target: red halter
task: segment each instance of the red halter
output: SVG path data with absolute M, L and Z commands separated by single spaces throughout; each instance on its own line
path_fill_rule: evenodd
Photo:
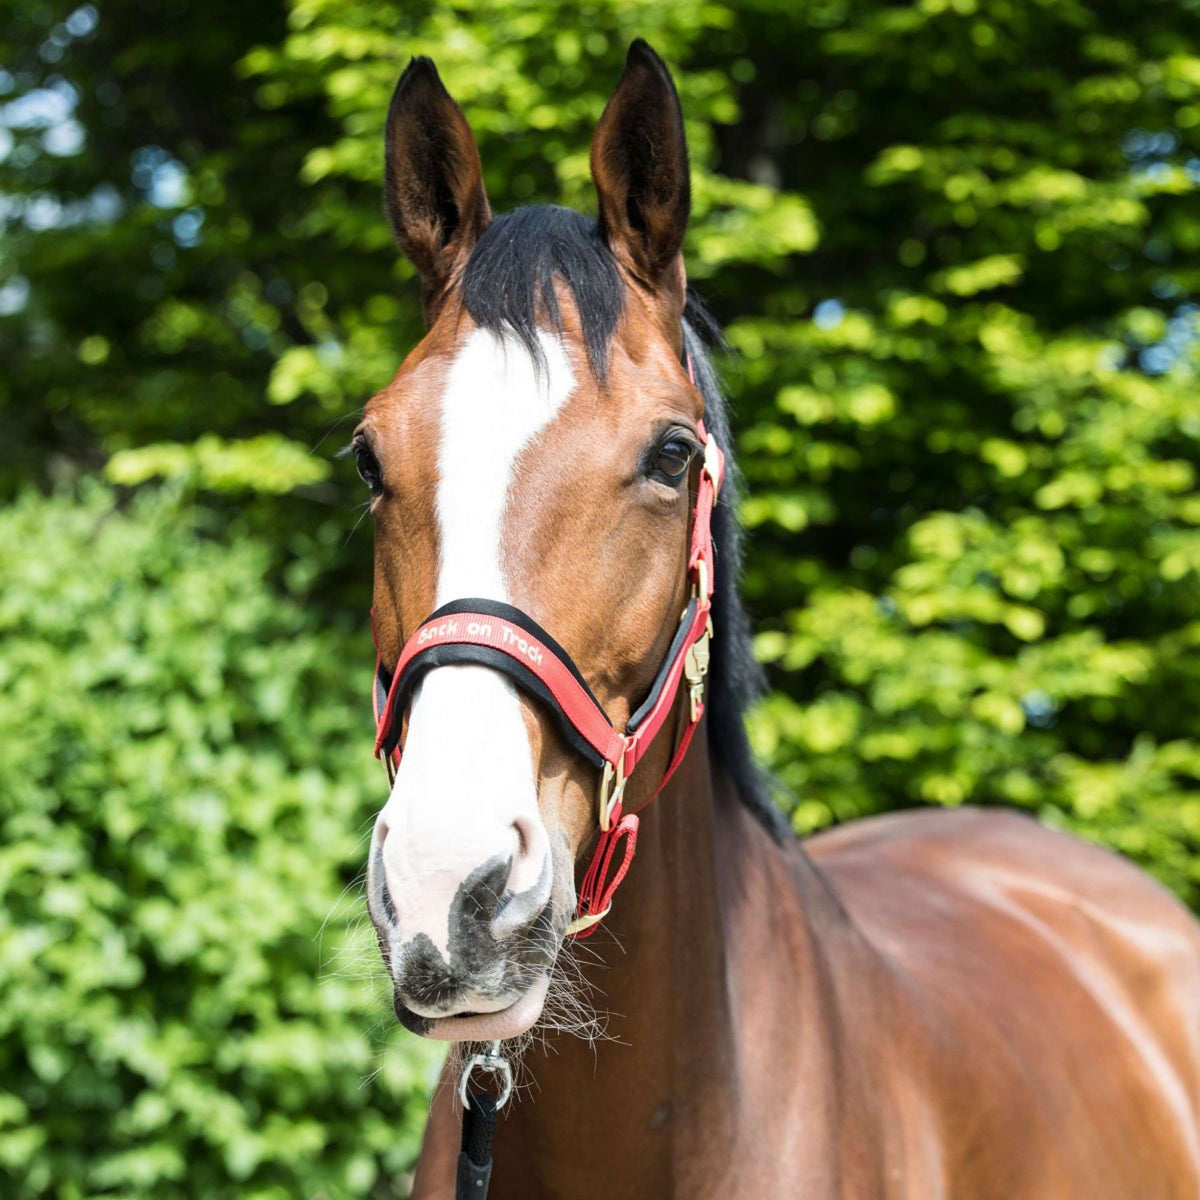
M 628 870 L 636 848 L 638 816 L 621 812 L 625 783 L 670 715 L 683 679 L 689 688 L 689 722 L 654 796 L 659 794 L 683 759 L 703 711 L 703 686 L 708 667 L 714 568 L 711 516 L 724 471 L 724 454 L 700 422 L 699 431 L 704 450 L 694 510 L 688 570 L 692 590 L 674 638 L 646 699 L 630 718 L 622 734 L 613 725 L 568 653 L 524 612 L 510 605 L 487 599 L 457 599 L 437 610 L 410 636 L 392 673 L 377 654 L 374 702 L 377 729 L 375 755 L 384 758 L 392 782 L 401 757 L 402 717 L 417 681 L 430 669 L 460 663 L 482 664 L 509 676 L 517 686 L 541 700 L 556 720 L 568 743 L 602 771 L 599 793 L 599 841 L 579 893 L 577 916 L 566 931 L 575 938 L 587 936 L 610 909 L 613 895 Z M 623 860 L 609 877 L 618 842 L 626 839 Z

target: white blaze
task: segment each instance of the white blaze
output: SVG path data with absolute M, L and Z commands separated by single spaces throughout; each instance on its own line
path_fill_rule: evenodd
M 448 946 L 450 905 L 465 876 L 497 855 L 517 856 L 518 844 L 514 821 L 540 834 L 540 845 L 515 865 L 508 887 L 518 893 L 542 881 L 549 899 L 550 872 L 543 869 L 548 846 L 538 812 L 532 754 L 515 689 L 504 676 L 480 665 L 441 667 L 426 676 L 415 693 L 400 768 L 382 816 L 389 830 L 384 847 L 385 871 L 403 941 L 423 931 L 445 955 Z M 442 402 L 437 503 L 440 540 L 440 562 L 435 605 L 470 596 L 508 601 L 501 560 L 501 529 L 517 458 L 563 407 L 575 382 L 560 341 L 544 333 L 540 337 L 546 367 L 539 373 L 529 352 L 515 340 L 477 329 L 467 338 L 449 372 Z

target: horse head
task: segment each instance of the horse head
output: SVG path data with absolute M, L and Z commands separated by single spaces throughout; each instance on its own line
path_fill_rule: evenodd
M 386 123 L 386 199 L 397 242 L 420 275 L 427 332 L 388 384 L 369 403 L 352 442 L 375 522 L 374 620 L 383 676 L 389 678 L 414 637 L 440 643 L 483 628 L 496 640 L 489 613 L 528 615 L 528 627 L 510 623 L 499 651 L 535 672 L 547 653 L 560 659 L 614 729 L 623 730 L 655 687 L 689 607 L 689 533 L 705 442 L 703 400 L 685 365 L 683 317 L 686 285 L 681 249 L 690 203 L 687 151 L 678 97 L 664 64 L 644 42 L 636 42 L 595 132 L 590 155 L 599 219 L 552 206 L 534 206 L 492 219 L 473 133 L 428 59 L 414 59 L 397 84 Z M 388 715 L 399 756 L 391 792 L 375 823 L 369 861 L 368 906 L 394 987 L 396 1015 L 411 1030 L 456 1041 L 510 1037 L 530 1027 L 541 1014 L 553 961 L 576 913 L 575 862 L 597 833 L 602 774 L 548 705 L 476 656 L 460 662 L 445 656 L 418 677 Z M 623 798 L 627 812 L 648 801 L 671 756 L 672 736 L 645 747 L 646 764 Z M 687 716 L 683 692 L 663 718 L 669 734 Z

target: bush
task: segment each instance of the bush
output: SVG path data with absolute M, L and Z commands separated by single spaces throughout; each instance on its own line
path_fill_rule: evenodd
M 383 791 L 382 771 L 370 760 L 369 637 L 320 627 L 302 600 L 265 580 L 276 565 L 262 543 L 240 536 L 226 538 L 216 519 L 162 491 L 145 491 L 124 511 L 108 490 L 90 486 L 80 500 L 27 494 L 0 519 L 0 731 L 5 781 L 0 797 L 0 875 L 6 900 L 0 920 L 0 1191 L 4 1196 L 267 1197 L 392 1195 L 415 1156 L 432 1066 L 430 1048 L 407 1037 L 389 1053 L 368 1030 L 390 1014 L 377 988 L 349 973 L 375 961 L 356 882 L 370 819 Z M 312 561 L 295 563 L 283 577 L 299 590 Z
M 649 37 L 679 79 L 692 151 L 694 218 L 685 248 L 691 277 L 728 331 L 750 534 L 745 585 L 774 692 L 754 717 L 754 741 L 796 798 L 792 822 L 801 834 L 890 807 L 968 803 L 1016 805 L 1129 853 L 1200 907 L 1200 426 L 1195 397 L 1200 358 L 1200 20 L 1193 6 L 1027 0 L 701 5 L 605 0 L 585 12 L 566 0 L 432 6 L 376 0 L 292 0 L 184 7 L 160 32 L 138 4 L 87 5 L 51 30 L 49 5 L 20 0 L 0 19 L 15 147 L 0 164 L 7 209 L 0 298 L 0 496 L 102 467 L 121 485 L 158 477 L 240 498 L 237 537 L 160 491 L 119 515 L 109 494 L 22 503 L 0 520 L 0 739 L 7 761 L 0 866 L 9 900 L 0 931 L 5 1097 L 0 1097 L 0 1190 L 5 1194 L 363 1195 L 411 1160 L 425 1060 L 410 1042 L 368 1088 L 370 991 L 338 979 L 319 985 L 315 930 L 362 857 L 361 832 L 381 791 L 367 754 L 368 653 L 356 594 L 370 569 L 365 537 L 339 557 L 318 541 L 268 588 L 271 554 L 360 489 L 351 464 L 319 464 L 309 450 L 387 380 L 422 328 L 413 270 L 396 258 L 379 201 L 387 98 L 409 54 L 431 54 L 474 125 L 495 209 L 548 199 L 591 208 L 587 145 L 633 35 Z M 43 88 L 68 107 L 86 137 L 64 154 L 22 98 Z M 361 948 L 338 915 L 325 943 Z

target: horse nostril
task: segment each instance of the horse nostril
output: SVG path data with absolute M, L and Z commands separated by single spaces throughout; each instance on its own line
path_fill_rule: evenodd
M 508 881 L 508 890 L 516 894 L 522 893 L 536 886 L 540 881 L 544 865 L 548 855 L 548 840 L 543 824 L 534 817 L 521 815 L 513 821 L 512 827 L 516 837 L 516 848 Z

